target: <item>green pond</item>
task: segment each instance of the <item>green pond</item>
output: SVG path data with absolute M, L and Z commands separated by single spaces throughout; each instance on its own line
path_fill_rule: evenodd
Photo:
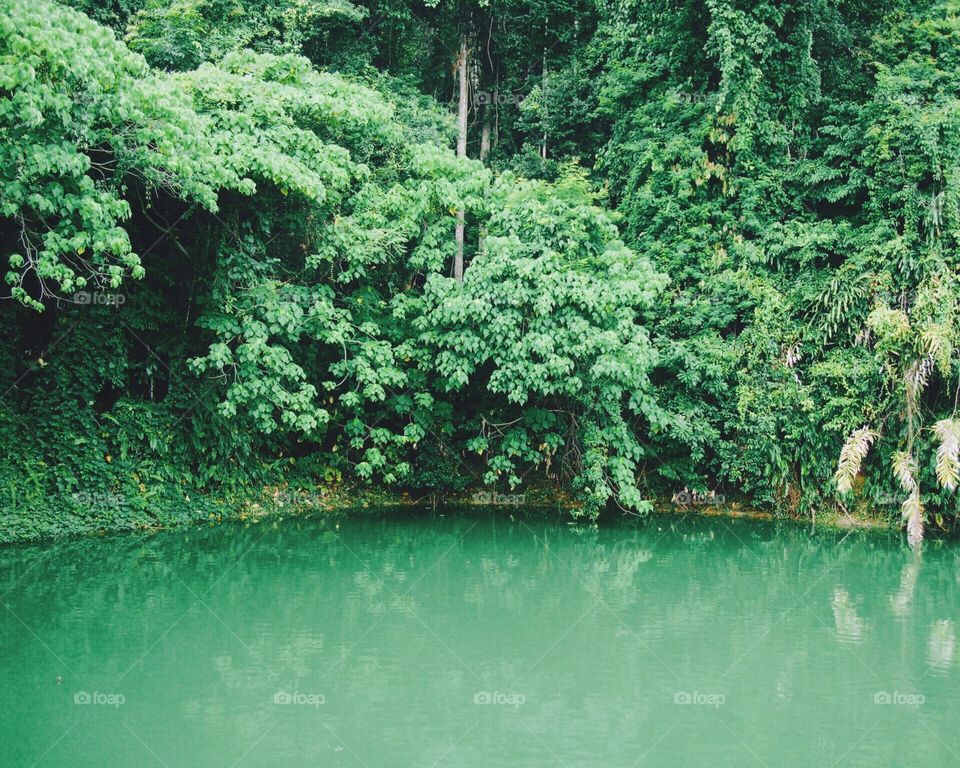
M 301 518 L 0 548 L 0 766 L 217 766 L 502 767 L 763 766 L 944 766 L 960 764 L 960 673 L 956 637 L 960 623 L 960 547 L 930 541 L 916 554 L 895 535 L 810 531 L 802 527 L 705 518 L 655 517 L 597 530 L 556 522 L 449 513 L 424 517 Z

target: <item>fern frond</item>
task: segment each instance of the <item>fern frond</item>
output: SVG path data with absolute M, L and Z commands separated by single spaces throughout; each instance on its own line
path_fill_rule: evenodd
M 915 547 L 922 541 L 924 533 L 924 523 L 923 516 L 924 512 L 918 489 L 914 489 L 903 503 L 901 508 L 903 519 L 906 524 L 909 545 Z
M 820 327 L 826 342 L 843 333 L 848 333 L 860 323 L 868 310 L 871 273 L 851 274 L 849 270 L 840 269 L 833 277 L 815 301 L 814 307 L 814 323 Z
M 837 470 L 834 477 L 837 485 L 838 493 L 846 493 L 852 489 L 854 480 L 859 472 L 863 460 L 867 455 L 874 440 L 878 437 L 878 433 L 865 427 L 853 431 L 848 437 L 841 450 Z
M 937 450 L 936 473 L 939 484 L 951 491 L 955 490 L 960 479 L 960 420 L 952 419 L 944 419 L 939 421 L 934 425 L 933 430 L 940 442 Z
M 920 336 L 921 344 L 931 361 L 945 375 L 949 375 L 950 363 L 953 352 L 951 329 L 943 324 L 936 324 L 932 323 L 926 325 L 922 330 Z

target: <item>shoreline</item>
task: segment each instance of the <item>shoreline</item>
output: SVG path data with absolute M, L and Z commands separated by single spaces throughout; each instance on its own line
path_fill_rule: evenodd
M 58 541 L 70 538 L 113 534 L 172 530 L 191 526 L 234 521 L 255 522 L 317 513 L 344 514 L 402 510 L 483 509 L 535 514 L 554 514 L 566 518 L 566 522 L 599 525 L 609 524 L 613 518 L 608 515 L 596 521 L 575 517 L 577 503 L 563 491 L 539 488 L 521 495 L 500 494 L 483 489 L 463 493 L 417 495 L 410 492 L 340 486 L 290 490 L 284 487 L 268 486 L 255 495 L 216 499 L 209 497 L 197 498 L 181 515 L 150 519 L 149 511 L 139 519 L 108 524 L 109 520 L 89 519 L 89 524 L 72 529 L 44 530 L 42 521 L 23 519 L 19 525 L 4 520 L 0 528 L 0 546 Z M 809 516 L 753 508 L 737 502 L 726 504 L 675 504 L 665 499 L 653 502 L 653 512 L 635 517 L 642 519 L 652 515 L 668 517 L 690 515 L 809 525 L 818 530 L 895 532 L 900 528 L 890 519 L 859 512 L 853 514 L 835 510 Z M 26 530 L 28 524 L 34 524 L 36 532 Z M 3 517 L 14 516 L 6 511 Z

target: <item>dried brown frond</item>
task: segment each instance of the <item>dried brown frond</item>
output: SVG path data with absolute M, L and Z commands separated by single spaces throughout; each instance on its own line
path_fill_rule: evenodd
M 834 477 L 837 485 L 838 492 L 845 493 L 852 489 L 854 480 L 859 472 L 863 460 L 867 455 L 874 440 L 878 437 L 878 433 L 863 426 L 850 434 L 841 450 L 837 470 Z
M 903 519 L 906 525 L 909 544 L 913 547 L 917 546 L 922 540 L 924 535 L 924 512 L 920 497 L 919 490 L 915 488 L 903 503 L 901 508 Z
M 918 486 L 915 477 L 917 466 L 913 457 L 910 453 L 902 451 L 898 451 L 893 454 L 892 461 L 894 474 L 903 489 L 911 493 L 917 490 Z
M 933 356 L 927 355 L 908 366 L 905 373 L 904 380 L 908 408 L 909 412 L 914 413 L 918 410 L 919 398 L 928 385 L 935 362 Z
M 934 425 L 933 430 L 939 441 L 937 452 L 936 472 L 939 484 L 951 491 L 955 490 L 960 480 L 960 420 L 952 419 L 944 419 L 939 421 Z

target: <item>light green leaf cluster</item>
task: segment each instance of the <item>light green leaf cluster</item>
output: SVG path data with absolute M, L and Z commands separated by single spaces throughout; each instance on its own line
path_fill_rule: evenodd
M 220 161 L 207 129 L 207 120 L 193 110 L 188 97 L 167 77 L 151 72 L 142 58 L 126 50 L 109 32 L 78 13 L 48 1 L 3 0 L 4 12 L 0 18 L 0 215 L 16 222 L 18 241 L 6 278 L 14 297 L 41 310 L 43 298 L 88 286 L 118 287 L 124 276 L 142 277 L 143 269 L 123 225 L 132 215 L 126 192 L 133 185 L 149 191 L 160 189 L 216 211 L 218 190 L 243 187 L 242 176 Z
M 436 351 L 433 364 L 443 390 L 457 392 L 482 388 L 504 421 L 511 410 L 525 424 L 504 433 L 494 454 L 488 438 L 472 446 L 488 452 L 492 478 L 504 474 L 516 479 L 521 463 L 546 464 L 559 447 L 582 442 L 583 458 L 574 471 L 594 513 L 612 496 L 627 509 L 642 508 L 636 467 L 644 455 L 636 436 L 639 429 L 659 428 L 665 415 L 652 399 L 649 373 L 657 358 L 642 317 L 666 283 L 645 258 L 625 247 L 608 215 L 594 204 L 583 178 L 574 173 L 554 185 L 502 177 L 490 192 L 491 211 L 482 250 L 465 274 L 463 285 L 440 275 L 431 276 L 425 288 L 423 315 L 415 321 L 423 342 Z M 572 424 L 572 435 L 560 436 Z

